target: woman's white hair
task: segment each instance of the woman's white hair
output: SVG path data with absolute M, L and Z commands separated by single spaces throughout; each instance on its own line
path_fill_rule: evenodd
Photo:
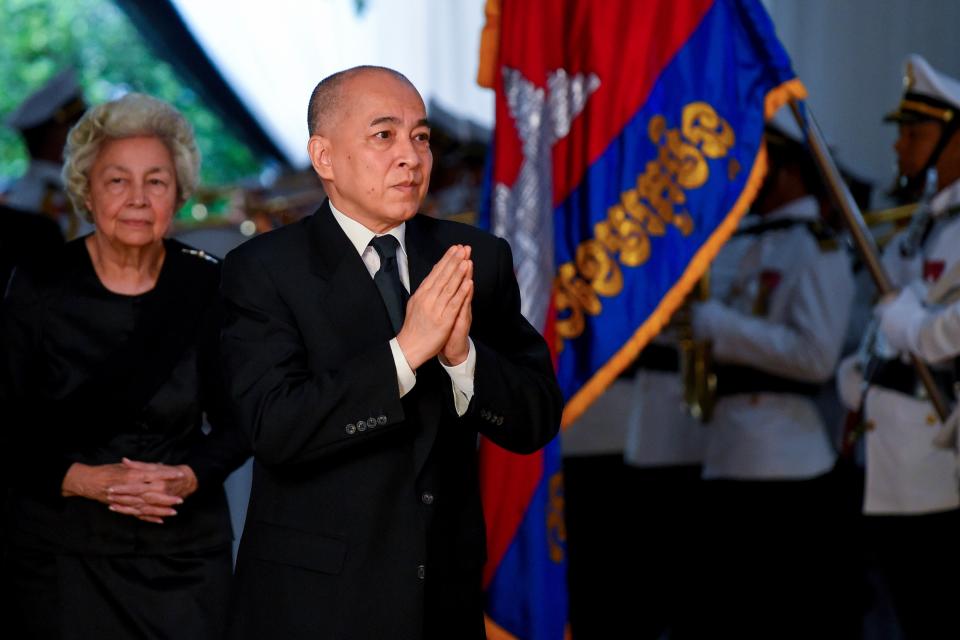
M 118 99 L 89 109 L 70 131 L 64 152 L 63 180 L 74 209 L 88 221 L 92 221 L 92 215 L 86 204 L 90 192 L 89 173 L 104 142 L 110 140 L 141 136 L 156 137 L 164 143 L 170 152 L 175 166 L 178 208 L 189 198 L 197 186 L 199 178 L 200 156 L 191 126 L 177 110 L 167 103 L 147 95 L 138 93 L 130 93 Z

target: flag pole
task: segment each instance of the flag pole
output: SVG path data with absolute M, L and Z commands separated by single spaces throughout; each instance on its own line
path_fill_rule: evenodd
M 795 100 L 791 100 L 789 104 L 797 123 L 805 134 L 814 159 L 820 169 L 829 190 L 840 211 L 854 243 L 862 259 L 881 295 L 895 292 L 894 285 L 882 264 L 877 246 L 865 223 L 858 206 L 839 172 L 828 149 L 821 132 L 808 106 L 802 111 Z M 945 398 L 935 383 L 928 366 L 917 355 L 911 354 L 912 363 L 930 401 L 939 417 L 942 424 L 946 424 L 949 411 Z

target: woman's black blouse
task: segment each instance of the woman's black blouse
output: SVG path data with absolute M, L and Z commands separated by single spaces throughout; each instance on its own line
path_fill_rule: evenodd
M 2 309 L 2 427 L 4 470 L 10 490 L 6 529 L 12 544 L 44 550 L 112 554 L 155 554 L 216 548 L 229 542 L 231 534 L 222 481 L 250 454 L 226 407 L 219 364 L 219 264 L 215 259 L 173 240 L 165 240 L 166 255 L 155 289 L 138 296 L 119 295 L 106 289 L 96 274 L 82 238 L 67 244 L 57 258 L 42 266 L 14 271 Z M 65 472 L 75 462 L 94 465 L 120 462 L 122 456 L 141 461 L 190 465 L 198 479 L 198 491 L 177 508 L 178 514 L 157 525 L 110 512 L 105 504 L 80 497 L 62 498 L 60 491 Z

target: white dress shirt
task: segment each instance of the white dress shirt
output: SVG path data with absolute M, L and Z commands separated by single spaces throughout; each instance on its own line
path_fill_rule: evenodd
M 476 360 L 476 352 L 472 339 L 468 339 L 468 356 L 464 362 L 454 366 L 449 366 L 438 360 L 450 377 L 452 384 L 455 406 L 459 416 L 465 413 L 474 394 L 474 376 Z M 336 220 L 360 255 L 371 277 L 380 269 L 380 261 L 379 255 L 369 243 L 377 234 L 338 210 L 331 201 L 330 207 Z M 416 375 L 407 361 L 395 336 L 389 343 L 396 368 L 400 397 L 405 395 L 416 385 Z M 387 232 L 398 240 L 400 249 L 397 254 L 397 261 L 400 278 L 404 287 L 410 292 L 409 268 L 405 242 L 405 222 Z

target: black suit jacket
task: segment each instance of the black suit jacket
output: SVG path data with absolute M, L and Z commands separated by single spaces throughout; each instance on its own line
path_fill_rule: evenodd
M 394 335 L 385 306 L 361 258 L 325 204 L 312 217 L 250 241 L 228 255 L 221 284 L 227 307 L 222 346 L 230 390 L 255 452 L 253 488 L 237 566 L 233 636 L 245 638 L 403 639 L 483 637 L 481 571 L 485 556 L 485 533 L 479 493 L 476 453 L 478 432 L 513 452 L 533 453 L 557 434 L 563 404 L 544 340 L 523 318 L 508 243 L 469 226 L 416 215 L 405 227 L 411 286 L 414 290 L 451 244 L 471 245 L 475 287 L 471 336 L 476 348 L 475 394 L 464 417 L 455 413 L 451 380 L 435 358 L 419 368 L 415 388 L 401 400 L 389 341 Z

